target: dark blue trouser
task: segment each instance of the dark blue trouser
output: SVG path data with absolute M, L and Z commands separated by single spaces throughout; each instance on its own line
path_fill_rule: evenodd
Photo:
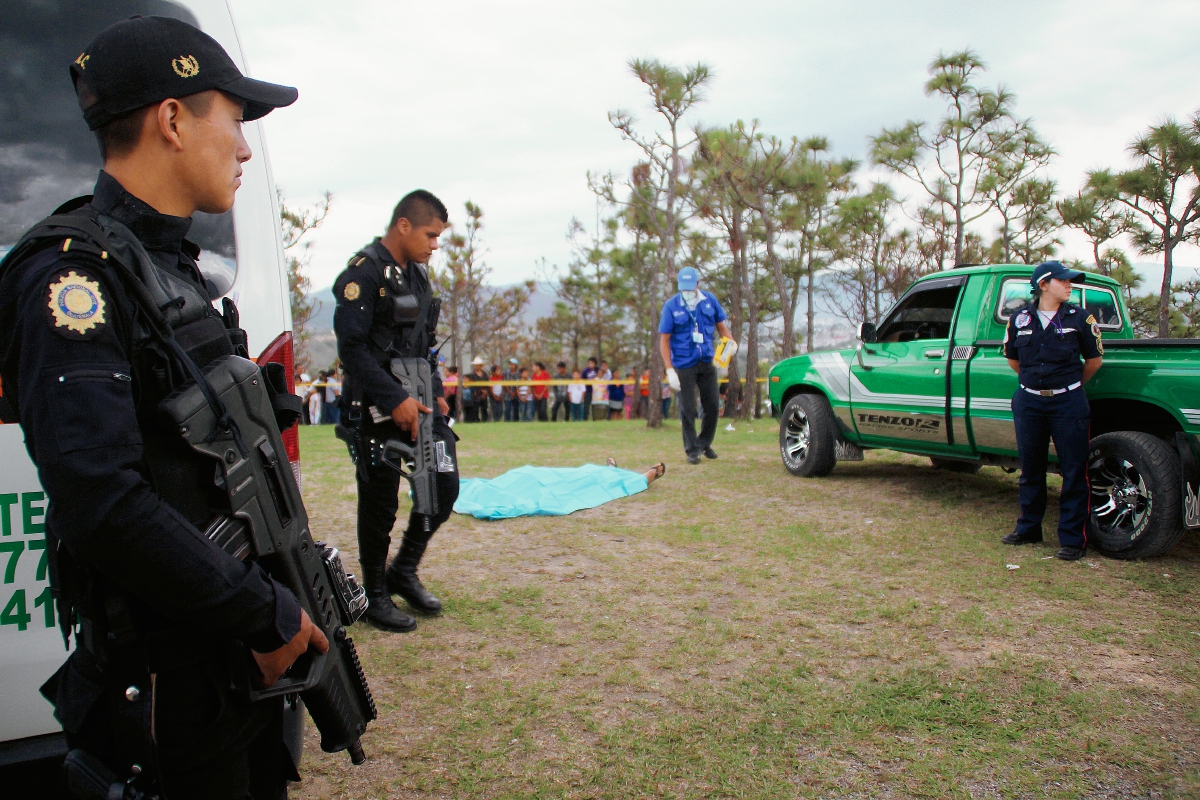
M 1037 396 L 1019 388 L 1011 401 L 1021 466 L 1019 485 L 1020 514 L 1015 531 L 1020 535 L 1040 535 L 1047 502 L 1046 475 L 1050 441 L 1054 441 L 1062 475 L 1058 537 L 1060 546 L 1084 548 L 1087 543 L 1087 529 L 1090 513 L 1090 490 L 1087 473 L 1087 461 L 1090 439 L 1090 408 L 1082 388 L 1049 397 Z

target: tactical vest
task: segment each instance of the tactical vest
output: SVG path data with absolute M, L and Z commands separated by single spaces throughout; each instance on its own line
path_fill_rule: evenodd
M 427 283 L 422 292 L 404 276 L 402 268 L 396 263 L 384 263 L 374 251 L 374 247 L 366 247 L 349 260 L 348 266 L 359 266 L 365 260 L 383 276 L 383 299 L 377 304 L 370 334 L 373 354 L 382 366 L 386 366 L 392 358 L 428 357 L 430 348 L 435 341 L 437 324 L 440 313 L 440 299 L 434 297 L 432 287 Z
M 203 289 L 157 266 L 134 234 L 123 224 L 94 209 L 87 198 L 79 198 L 60 207 L 55 214 L 32 227 L 0 264 L 0 278 L 38 253 L 70 239 L 70 251 L 92 255 L 95 267 L 123 289 L 129 306 L 118 309 L 129 322 L 126 345 L 137 390 L 134 398 L 138 423 L 143 433 L 143 476 L 157 494 L 201 532 L 227 505 L 225 493 L 215 484 L 213 464 L 197 454 L 159 414 L 159 403 L 173 392 L 196 381 L 197 372 L 221 356 L 246 355 L 246 333 L 239 328 L 237 309 L 228 299 L 223 300 L 224 315 L 217 313 Z M 73 562 L 66 551 L 52 545 L 50 549 L 51 584 L 59 599 L 65 635 L 71 608 L 76 606 L 86 617 L 94 617 L 103 590 Z M 282 366 L 263 371 L 281 429 L 300 399 L 287 392 Z M 9 399 L 19 421 L 15 397 Z

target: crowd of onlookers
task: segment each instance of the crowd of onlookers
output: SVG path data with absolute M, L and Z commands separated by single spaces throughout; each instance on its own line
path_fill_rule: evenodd
M 632 368 L 623 375 L 604 360 L 589 357 L 586 368 L 569 370 L 565 362 L 558 362 L 552 373 L 543 362 L 535 362 L 531 367 L 521 366 L 518 358 L 510 358 L 505 371 L 494 363 L 489 370 L 478 356 L 471 362 L 471 372 L 461 376 L 457 367 L 451 366 L 442 371 L 443 387 L 452 415 L 464 422 L 625 420 L 646 418 L 652 393 L 660 404 L 662 416 L 668 418 L 672 410 L 671 388 L 664 383 L 660 390 L 651 392 L 648 369 L 639 375 Z M 338 368 L 318 372 L 315 378 L 305 373 L 295 375 L 296 394 L 304 400 L 303 424 L 337 424 L 340 420 L 341 375 Z M 534 381 L 578 381 L 535 386 Z M 497 384 L 493 382 L 512 382 L 516 385 Z
M 533 367 L 522 367 L 517 358 L 510 358 L 506 370 L 494 363 L 488 371 L 482 358 L 475 357 L 470 372 L 460 377 L 457 367 L 450 367 L 443 379 L 447 402 L 454 408 L 460 409 L 463 422 L 508 421 L 559 421 L 568 421 L 633 419 L 646 417 L 651 394 L 648 369 L 639 378 L 635 369 L 622 376 L 619 369 L 611 369 L 607 361 L 590 358 L 585 368 L 568 371 L 565 362 L 558 362 L 552 374 L 543 362 L 534 362 Z M 663 415 L 668 417 L 671 405 L 671 390 L 665 384 L 653 400 L 661 403 Z M 534 385 L 533 381 L 567 381 L 550 385 Z M 609 381 L 603 384 L 594 381 Z

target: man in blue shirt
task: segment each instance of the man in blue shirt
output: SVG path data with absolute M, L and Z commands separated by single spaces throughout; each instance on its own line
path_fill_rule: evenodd
M 699 272 L 691 267 L 684 267 L 677 276 L 678 293 L 664 304 L 659 328 L 660 346 L 669 385 L 678 393 L 684 447 L 690 464 L 699 464 L 701 454 L 710 459 L 718 458 L 711 446 L 716 429 L 719 399 L 717 369 L 713 363 L 715 333 L 732 340 L 725 313 L 714 294 L 698 289 Z M 703 412 L 701 431 L 697 437 L 695 426 L 697 390 Z M 736 354 L 736 341 L 732 346 L 732 353 Z

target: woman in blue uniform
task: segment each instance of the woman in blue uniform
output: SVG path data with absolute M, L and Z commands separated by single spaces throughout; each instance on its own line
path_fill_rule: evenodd
M 1084 272 L 1071 270 L 1056 260 L 1040 264 L 1031 275 L 1032 303 L 1010 316 L 1003 349 L 1010 366 L 1019 374 L 1019 387 L 1011 401 L 1021 466 L 1019 486 L 1020 515 L 1014 531 L 1002 538 L 1003 543 L 1013 545 L 1042 542 L 1042 522 L 1047 502 L 1046 473 L 1050 440 L 1054 440 L 1062 476 L 1057 559 L 1076 561 L 1086 555 L 1088 518 L 1090 514 L 1087 459 L 1090 437 L 1090 408 L 1082 386 L 1101 367 L 1103 351 L 1100 329 L 1094 317 L 1069 301 L 1075 282 L 1083 282 Z

